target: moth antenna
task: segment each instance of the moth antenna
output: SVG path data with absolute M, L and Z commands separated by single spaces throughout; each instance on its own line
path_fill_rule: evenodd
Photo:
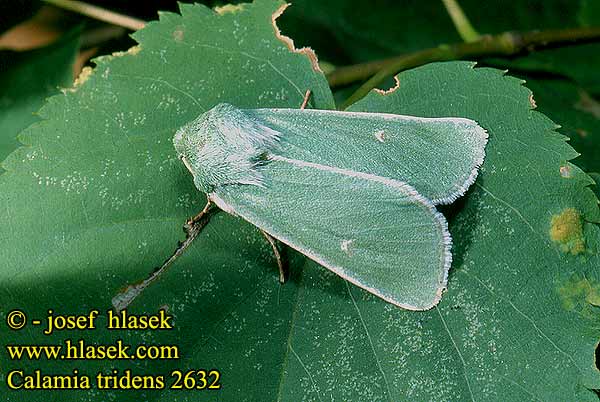
M 312 92 L 309 88 L 305 93 L 303 101 L 300 108 L 302 110 L 304 110 L 308 104 L 309 101 L 312 94 Z

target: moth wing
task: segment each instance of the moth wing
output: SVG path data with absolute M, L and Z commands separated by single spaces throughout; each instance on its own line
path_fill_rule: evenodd
M 478 170 L 484 160 L 487 132 L 474 121 L 462 118 L 423 118 L 381 113 L 364 113 L 306 109 L 257 109 L 245 111 L 255 118 L 263 121 L 266 126 L 283 134 L 281 138 L 278 153 L 290 158 L 339 167 L 395 179 L 409 184 L 435 204 L 449 204 L 462 195 L 475 180 Z
M 446 285 L 447 275 L 451 262 L 451 240 L 444 217 L 436 211 L 432 203 L 417 193 L 412 187 L 400 182 L 377 176 L 275 156 L 273 160 L 260 168 L 263 179 L 263 186 L 229 185 L 218 187 L 209 196 L 221 209 L 241 217 L 349 281 L 394 304 L 410 310 L 425 310 L 437 304 Z

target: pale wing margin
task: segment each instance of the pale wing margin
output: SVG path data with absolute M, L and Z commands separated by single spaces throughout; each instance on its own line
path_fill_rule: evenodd
M 274 155 L 260 170 L 264 178 L 264 186 L 228 185 L 216 188 L 209 196 L 220 208 L 232 214 L 239 216 L 349 281 L 395 305 L 411 310 L 425 310 L 437 305 L 446 286 L 448 272 L 452 260 L 450 236 L 445 218 L 437 211 L 432 203 L 407 184 L 395 180 L 369 174 Z
M 262 122 L 270 128 L 283 134 L 277 154 L 287 157 L 392 178 L 410 185 L 435 204 L 450 204 L 465 193 L 475 180 L 485 157 L 485 148 L 488 137 L 487 132 L 473 120 L 453 117 L 439 118 L 427 118 L 390 114 L 307 109 L 256 109 L 244 111 L 249 115 Z

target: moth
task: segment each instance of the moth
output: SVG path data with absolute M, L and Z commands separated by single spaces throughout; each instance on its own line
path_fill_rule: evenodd
M 452 261 L 451 238 L 445 217 L 436 210 L 436 205 L 451 203 L 463 194 L 475 180 L 484 159 L 488 133 L 474 121 L 463 118 L 425 118 L 392 114 L 308 109 L 240 109 L 223 102 L 178 129 L 173 140 L 177 154 L 192 175 L 196 187 L 207 195 L 209 201 L 227 213 L 240 217 L 262 230 L 269 239 L 277 239 L 350 282 L 395 305 L 410 310 L 426 310 L 436 305 L 446 287 L 448 272 Z

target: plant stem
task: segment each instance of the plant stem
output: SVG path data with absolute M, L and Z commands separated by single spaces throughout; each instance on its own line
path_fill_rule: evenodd
M 442 0 L 445 7 L 453 22 L 456 29 L 464 42 L 473 42 L 479 39 L 480 37 L 479 33 L 474 29 L 469 20 L 456 0 Z
M 327 76 L 330 86 L 334 87 L 345 85 L 371 77 L 368 81 L 349 97 L 343 105 L 342 109 L 362 98 L 370 91 L 389 77 L 401 71 L 419 66 L 430 62 L 455 60 L 472 57 L 515 55 L 522 52 L 531 52 L 539 48 L 575 42 L 590 41 L 600 39 L 600 27 L 564 29 L 519 33 L 515 32 L 506 32 L 496 35 L 484 35 L 478 40 L 474 42 L 443 45 L 387 59 L 338 68 Z
M 119 26 L 135 31 L 144 27 L 146 23 L 145 21 L 113 12 L 102 8 L 79 1 L 69 0 L 42 0 L 45 2 L 61 8 L 81 14 L 91 18 L 103 21 L 114 25 Z

